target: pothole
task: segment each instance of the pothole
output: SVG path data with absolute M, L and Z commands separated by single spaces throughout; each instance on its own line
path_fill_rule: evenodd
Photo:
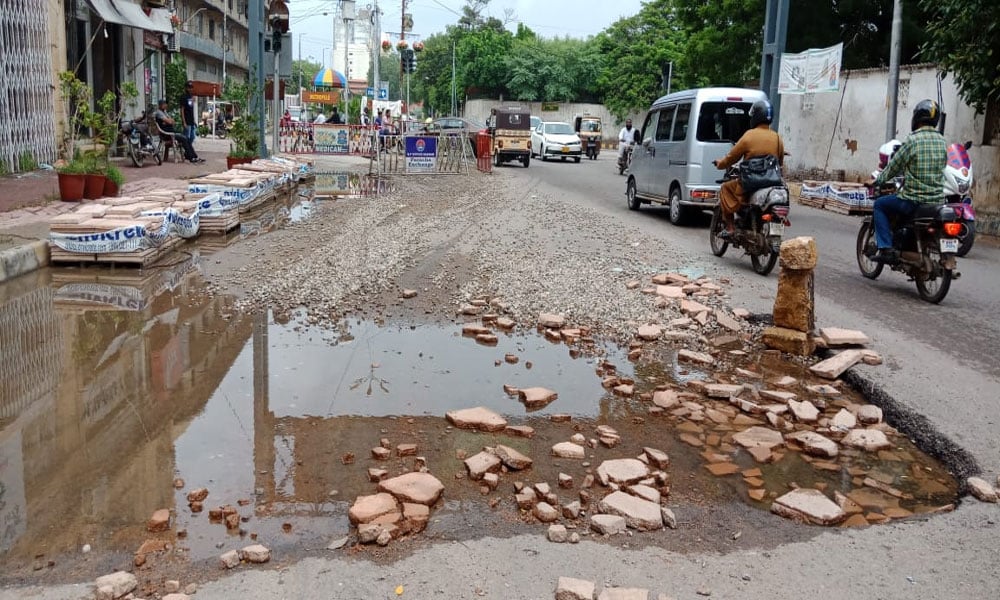
M 842 493 L 850 525 L 867 525 L 942 509 L 956 500 L 957 484 L 944 467 L 866 409 L 864 399 L 846 385 L 829 386 L 771 354 L 726 353 L 711 369 L 682 361 L 669 343 L 649 344 L 629 362 L 626 350 L 589 339 L 585 330 L 572 333 L 475 324 L 489 333 L 458 324 L 406 323 L 345 320 L 332 330 L 307 326 L 297 315 L 279 324 L 265 315 L 233 314 L 229 298 L 201 294 L 197 278 L 182 270 L 142 282 L 81 280 L 26 291 L 4 304 L 4 348 L 30 348 L 29 354 L 5 354 L 0 439 L 3 458 L 4 521 L 0 542 L 8 582 L 97 573 L 155 540 L 140 564 L 146 569 L 165 564 L 212 565 L 221 552 L 259 541 L 288 558 L 321 550 L 333 539 L 356 535 L 346 514 L 356 498 L 377 493 L 378 480 L 425 468 L 444 484 L 443 499 L 433 506 L 423 540 L 544 531 L 535 508 L 519 507 L 515 493 L 531 487 L 559 512 L 558 519 L 581 536 L 593 536 L 588 518 L 612 489 L 651 488 L 681 522 L 678 532 L 641 534 L 662 545 L 692 527 L 692 544 L 721 543 L 734 532 L 709 532 L 708 521 L 723 515 L 742 524 L 741 535 L 763 543 L 777 531 L 807 530 L 766 512 L 775 499 L 798 487 L 820 490 L 830 499 Z M 466 459 L 502 444 L 534 460 L 530 468 L 495 467 L 496 481 L 471 480 Z M 846 445 L 833 422 L 862 413 L 890 444 L 872 452 Z M 456 428 L 444 419 L 446 412 L 480 406 L 498 413 L 511 428 L 485 433 Z M 605 461 L 638 458 L 648 467 L 643 477 L 606 486 L 591 482 Z M 784 439 L 765 454 L 740 444 L 741 436 L 755 426 L 782 432 Z M 558 395 L 528 407 L 514 390 L 545 387 Z M 146 522 L 161 507 L 173 512 L 169 531 L 148 533 Z M 828 444 L 792 440 L 797 431 L 821 434 L 837 448 L 836 456 L 821 455 Z M 583 458 L 555 458 L 552 446 L 568 442 L 582 446 Z M 192 510 L 186 495 L 197 487 L 209 490 L 199 513 Z M 790 403 L 802 401 L 816 407 L 813 417 L 794 418 Z M 218 507 L 231 506 L 239 518 L 229 524 L 209 514 Z M 647 448 L 669 455 L 669 466 L 656 462 Z M 563 508 L 579 501 L 579 515 L 566 517 Z M 413 545 L 390 546 L 388 557 Z

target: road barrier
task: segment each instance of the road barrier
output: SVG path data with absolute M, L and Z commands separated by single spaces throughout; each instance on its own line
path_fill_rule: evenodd
M 378 130 L 372 127 L 353 125 L 290 123 L 292 124 L 279 126 L 279 152 L 291 154 L 351 154 L 367 156 L 373 154 L 374 140 Z
M 477 169 L 482 172 L 492 172 L 492 139 L 490 135 L 485 133 L 478 133 L 476 139 Z
M 401 135 L 378 135 L 376 144 L 379 150 L 373 158 L 374 172 L 380 175 L 385 174 L 454 174 L 467 173 L 471 146 L 467 136 L 456 134 L 440 135 L 421 135 L 417 132 Z

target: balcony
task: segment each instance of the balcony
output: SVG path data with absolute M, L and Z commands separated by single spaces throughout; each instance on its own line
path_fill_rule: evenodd
M 221 62 L 223 58 L 223 52 L 221 46 L 214 41 L 193 35 L 182 30 L 179 34 L 180 47 L 182 51 L 188 51 L 204 55 Z M 226 62 L 244 70 L 248 70 L 248 62 L 238 59 L 230 49 L 226 54 Z

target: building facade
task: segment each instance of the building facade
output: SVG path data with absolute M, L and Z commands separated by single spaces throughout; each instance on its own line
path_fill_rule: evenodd
M 221 89 L 224 79 L 245 80 L 249 71 L 247 0 L 20 0 L 4 4 L 0 14 L 0 101 L 0 172 L 17 172 L 29 168 L 32 163 L 52 163 L 67 152 L 62 146 L 65 135 L 67 105 L 59 90 L 59 74 L 69 70 L 89 86 L 95 99 L 110 91 L 117 92 L 125 82 L 133 82 L 140 94 L 133 106 L 123 107 L 126 115 L 136 116 L 166 94 L 165 68 L 176 56 L 185 58 L 188 79 L 219 84 Z

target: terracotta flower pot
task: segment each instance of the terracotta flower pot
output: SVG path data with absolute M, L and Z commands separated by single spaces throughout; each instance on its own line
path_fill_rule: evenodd
M 87 174 L 85 177 L 85 183 L 84 198 L 89 199 L 96 199 L 101 197 L 104 191 L 106 177 L 101 174 Z
M 111 178 L 105 178 L 103 193 L 103 197 L 117 197 L 120 191 L 117 183 L 115 183 Z
M 227 156 L 226 159 L 227 165 L 227 169 L 232 169 L 234 166 L 242 164 L 249 164 L 258 157 L 233 157 Z
M 58 181 L 61 201 L 81 201 L 84 195 L 86 180 L 86 175 L 80 174 L 74 174 L 58 173 Z

